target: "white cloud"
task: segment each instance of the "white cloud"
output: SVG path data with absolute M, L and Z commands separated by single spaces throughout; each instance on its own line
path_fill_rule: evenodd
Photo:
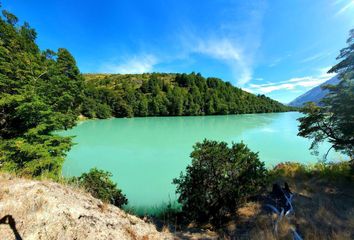
M 333 5 L 337 5 L 343 2 L 343 1 L 347 1 L 345 0 L 338 0 L 334 1 Z
M 344 13 L 350 9 L 354 7 L 354 1 L 352 0 L 351 0 L 346 4 L 341 8 L 341 9 L 336 12 L 335 16 L 338 16 Z M 337 4 L 341 3 L 337 1 Z
M 217 10 L 214 14 L 219 16 L 218 22 L 212 23 L 207 27 L 203 28 L 195 26 L 190 22 L 181 29 L 177 38 L 180 41 L 175 45 L 180 45 L 184 57 L 189 59 L 193 58 L 193 54 L 199 54 L 217 60 L 221 63 L 226 65 L 230 70 L 232 77 L 230 80 L 238 85 L 243 86 L 249 82 L 252 78 L 254 66 L 255 58 L 261 45 L 263 30 L 263 18 L 267 8 L 267 4 L 265 0 L 251 1 L 233 1 L 228 1 L 229 7 L 223 9 L 219 13 Z M 240 8 L 244 9 L 244 15 L 242 20 L 237 16 Z
M 269 63 L 268 67 L 274 67 L 278 65 L 282 62 L 291 57 L 293 55 L 290 53 L 286 54 L 283 55 L 283 56 L 275 58 L 276 59 L 270 59 L 270 65 Z
M 144 73 L 153 71 L 153 68 L 157 63 L 158 62 L 156 57 L 152 55 L 142 55 L 138 56 L 134 56 L 128 59 L 123 59 L 125 60 L 120 62 L 123 62 L 118 64 L 111 63 L 107 63 L 102 65 L 101 67 L 101 71 L 107 73 L 131 74 L 135 73 L 136 74 Z
M 278 65 L 283 59 L 284 58 L 278 58 L 276 59 L 271 63 L 267 66 L 271 67 L 274 67 Z
M 154 70 L 154 66 L 158 63 L 165 62 L 172 63 L 175 61 L 194 64 L 196 60 L 195 55 L 214 59 L 227 66 L 230 70 L 233 79 L 230 80 L 242 86 L 249 82 L 252 78 L 254 64 L 252 63 L 261 43 L 263 14 L 264 15 L 266 8 L 266 1 L 262 0 L 258 0 L 257 4 L 244 1 L 235 1 L 229 0 L 226 8 L 216 9 L 214 14 L 216 21 L 202 28 L 191 21 L 187 18 L 182 20 L 180 26 L 171 30 L 172 42 L 153 47 L 145 45 L 144 50 L 155 54 L 155 56 L 145 55 L 138 55 L 131 58 L 108 62 L 101 67 L 101 71 L 119 73 L 135 73 L 150 72 Z M 237 14 L 240 8 L 244 9 L 244 20 L 239 18 Z M 166 71 L 174 71 L 172 69 Z
M 247 87 L 242 87 L 242 90 L 247 91 L 247 92 L 256 94 L 255 90 Z
M 237 75 L 238 80 L 238 84 L 243 85 L 250 81 L 252 77 L 252 71 L 250 61 L 244 54 L 244 50 L 234 42 L 226 38 L 221 39 L 210 39 L 206 41 L 202 40 L 199 40 L 196 45 L 193 49 L 192 52 L 204 54 L 213 58 L 224 61 L 230 66 L 232 71 Z
M 274 82 L 263 84 L 249 84 L 249 87 L 244 90 L 249 91 L 255 93 L 259 93 L 263 94 L 270 93 L 274 91 L 283 90 L 287 90 L 296 91 L 298 87 L 308 88 L 316 86 L 326 81 L 335 75 L 335 73 L 328 74 L 327 71 L 330 68 L 322 68 L 318 70 L 319 74 L 315 76 L 296 77 L 284 81 L 278 82 Z
M 321 59 L 327 55 L 329 54 L 327 53 L 320 53 L 313 55 L 306 58 L 301 61 L 301 63 L 305 63 L 310 62 L 312 61 Z

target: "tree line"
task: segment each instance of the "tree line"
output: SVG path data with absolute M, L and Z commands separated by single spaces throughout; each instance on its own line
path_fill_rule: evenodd
M 82 113 L 88 117 L 105 118 L 110 116 L 119 117 L 132 117 L 136 116 L 140 117 L 151 116 L 182 116 L 215 115 L 254 113 L 279 112 L 288 111 L 293 109 L 263 95 L 256 95 L 246 92 L 239 88 L 232 86 L 229 82 L 225 82 L 217 78 L 204 78 L 200 73 L 181 74 L 153 73 L 151 74 L 132 74 L 128 75 L 112 74 L 114 75 L 91 74 L 83 75 L 86 79 L 87 88 L 85 89 L 87 98 L 83 104 Z

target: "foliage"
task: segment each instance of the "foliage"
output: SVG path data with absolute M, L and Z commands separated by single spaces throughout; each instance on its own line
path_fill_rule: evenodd
M 7 11 L 3 11 L 0 17 L 0 147 L 0 169 L 15 172 L 21 175 L 26 175 L 36 177 L 44 175 L 51 178 L 57 178 L 61 173 L 61 168 L 66 152 L 71 148 L 71 138 L 57 136 L 53 132 L 60 129 L 66 129 L 74 126 L 80 109 L 84 81 L 78 70 L 74 59 L 67 49 L 59 49 L 57 53 L 50 50 L 41 52 L 36 43 L 36 32 L 26 22 L 21 26 L 17 26 L 18 18 Z
M 113 181 L 111 180 L 112 174 L 108 172 L 101 170 L 96 169 L 98 168 L 92 168 L 88 173 L 84 173 L 79 177 L 77 179 L 79 185 L 83 187 L 90 193 L 95 197 L 119 207 L 128 203 L 128 201 L 126 197 Z
M 276 180 L 280 177 L 299 178 L 304 180 L 305 178 L 312 179 L 313 177 L 334 180 L 353 180 L 354 176 L 354 172 L 351 172 L 351 167 L 349 162 L 345 161 L 339 162 L 319 162 L 315 164 L 309 164 L 305 165 L 300 163 L 290 162 L 280 163 L 270 171 L 270 175 L 272 179 Z
M 347 78 L 351 78 L 353 77 L 354 69 L 354 29 L 351 29 L 349 33 L 349 37 L 347 40 L 348 47 L 341 49 L 340 52 L 339 57 L 338 55 L 337 60 L 342 59 L 339 63 L 332 67 L 329 71 L 331 73 L 333 72 L 338 73 L 343 76 L 343 75 L 350 74 L 351 76 Z
M 341 80 L 337 86 L 326 86 L 330 93 L 323 99 L 321 107 L 311 103 L 307 104 L 301 111 L 306 115 L 299 119 L 300 123 L 298 135 L 304 137 L 312 139 L 311 149 L 316 150 L 318 144 L 326 140 L 331 144 L 334 149 L 348 155 L 352 160 L 354 155 L 354 78 L 354 30 L 350 30 L 350 37 L 347 42 L 349 47 L 342 49 L 338 59 L 345 58 L 332 68 L 329 72 L 334 72 L 338 73 Z
M 176 192 L 180 195 L 178 200 L 182 205 L 182 211 L 191 219 L 199 222 L 210 221 L 217 224 L 227 215 L 235 213 L 237 208 L 241 202 L 252 195 L 257 194 L 262 187 L 265 186 L 267 178 L 267 171 L 264 166 L 264 163 L 259 160 L 258 154 L 253 152 L 243 143 L 234 144 L 229 148 L 225 142 L 220 142 L 204 140 L 202 143 L 198 143 L 194 146 L 194 150 L 191 154 L 192 164 L 187 167 L 185 174 L 181 173 L 180 177 L 173 180 L 173 183 L 177 185 Z
M 130 74 L 124 75 L 90 74 L 84 75 L 87 85 L 86 94 L 93 101 L 84 101 L 85 116 L 94 116 L 99 104 L 103 104 L 109 106 L 112 115 L 116 117 L 151 116 L 210 115 L 273 112 L 289 111 L 293 109 L 262 95 L 254 95 L 235 87 L 216 78 L 205 78 L 198 74 L 193 73 L 189 74 L 176 74 L 154 73 L 150 74 Z

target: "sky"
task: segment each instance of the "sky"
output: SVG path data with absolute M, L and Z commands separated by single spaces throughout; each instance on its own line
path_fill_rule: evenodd
M 334 74 L 327 74 L 327 70 L 336 63 L 339 50 L 346 46 L 349 30 L 354 28 L 354 0 L 217 0 L 102 0 L 98 1 L 88 0 L 2 0 L 3 8 L 17 15 L 21 22 L 26 21 L 37 30 L 38 35 L 37 42 L 41 49 L 49 49 L 56 50 L 61 47 L 67 48 L 74 56 L 82 73 L 132 73 L 155 72 L 179 72 L 183 73 L 198 72 L 207 77 L 217 77 L 247 91 L 258 94 L 263 94 L 286 104 L 308 90 L 331 78 Z

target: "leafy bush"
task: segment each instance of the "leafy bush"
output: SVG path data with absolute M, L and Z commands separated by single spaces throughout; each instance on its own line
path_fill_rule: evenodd
M 98 168 L 92 168 L 88 173 L 84 173 L 79 177 L 77 179 L 80 186 L 82 186 L 95 197 L 119 207 L 128 203 L 128 201 L 126 197 L 118 187 L 117 189 L 117 184 L 111 180 L 112 174 L 109 172 L 97 169 Z
M 173 180 L 173 183 L 177 185 L 176 193 L 180 194 L 178 200 L 182 205 L 182 210 L 187 217 L 198 222 L 210 221 L 216 224 L 220 223 L 224 218 L 231 214 L 235 213 L 239 204 L 248 197 L 257 194 L 261 188 L 265 186 L 267 182 L 267 171 L 264 166 L 264 163 L 259 160 L 258 154 L 253 152 L 243 143 L 233 144 L 230 149 L 225 142 L 220 142 L 204 140 L 202 143 L 196 143 L 194 150 L 191 154 L 192 164 L 187 167 L 186 174 L 181 173 L 180 177 Z

